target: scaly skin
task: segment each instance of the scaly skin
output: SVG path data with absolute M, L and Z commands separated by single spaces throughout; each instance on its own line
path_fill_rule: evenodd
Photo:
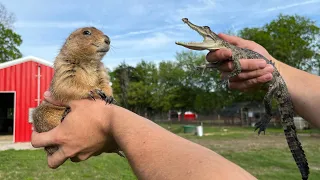
M 307 160 L 300 142 L 297 136 L 293 118 L 294 110 L 292 101 L 285 82 L 276 68 L 273 62 L 269 60 L 260 54 L 251 50 L 237 47 L 225 41 L 212 32 L 208 26 L 198 26 L 190 22 L 186 17 L 181 20 L 188 25 L 192 29 L 196 31 L 204 38 L 203 42 L 189 42 L 191 43 L 176 42 L 177 45 L 180 45 L 193 50 L 205 50 L 214 51 L 222 48 L 226 48 L 232 50 L 232 61 L 235 68 L 223 82 L 224 84 L 228 82 L 228 79 L 237 75 L 241 72 L 241 68 L 240 64 L 239 59 L 263 59 L 269 64 L 273 65 L 274 69 L 273 74 L 273 79 L 270 81 L 264 84 L 268 89 L 263 101 L 265 106 L 266 114 L 262 117 L 261 121 L 257 122 L 255 130 L 259 129 L 258 134 L 265 131 L 269 122 L 270 122 L 272 115 L 272 109 L 271 102 L 272 98 L 276 99 L 278 103 L 281 116 L 281 121 L 286 139 L 290 150 L 295 161 L 300 171 L 303 180 L 308 180 L 309 169 Z M 215 68 L 220 65 L 219 63 L 213 64 L 209 63 L 199 67 L 202 68 Z

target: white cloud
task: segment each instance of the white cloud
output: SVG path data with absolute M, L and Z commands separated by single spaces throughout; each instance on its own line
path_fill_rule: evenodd
M 152 33 L 159 32 L 164 32 L 164 33 L 171 29 L 175 29 L 177 30 L 181 29 L 185 29 L 183 24 L 177 24 L 175 25 L 170 25 L 164 26 L 157 28 L 149 29 L 145 29 L 137 31 L 133 31 L 123 34 L 115 35 L 110 38 L 114 39 L 118 39 L 125 38 L 129 36 L 134 36 L 139 35 Z
M 142 37 L 131 39 L 120 40 L 116 40 L 112 41 L 112 45 L 115 49 L 116 50 L 120 49 L 133 50 L 141 51 L 142 50 L 161 48 L 165 47 L 167 44 L 172 43 L 173 43 L 175 39 L 171 36 L 166 35 L 168 34 L 158 32 L 156 33 L 154 33 L 146 37 Z
M 139 41 L 137 45 L 141 47 L 157 48 L 162 47 L 169 43 L 174 41 L 174 39 L 170 38 L 170 37 L 163 33 L 155 33 L 153 37 L 151 37 L 145 38 L 140 41 Z
M 129 9 L 129 12 L 130 14 L 135 16 L 142 15 L 146 14 L 148 12 L 148 8 L 146 7 L 144 6 L 146 5 L 140 4 L 136 4 L 132 5 Z
M 29 55 L 38 57 L 46 60 L 49 61 L 53 62 L 56 57 L 60 51 L 61 45 L 55 45 L 51 44 L 53 45 L 36 45 L 32 46 L 28 45 L 22 45 L 20 48 L 20 50 L 24 57 L 25 56 L 29 56 Z
M 318 3 L 320 2 L 320 0 L 311 0 L 307 1 L 301 2 L 289 4 L 288 5 L 278 6 L 266 9 L 264 12 L 266 12 L 277 11 L 286 9 L 294 7 L 301 6 L 309 4 Z
M 214 0 L 198 0 L 198 1 L 203 3 L 207 6 L 215 6 L 216 5 L 216 1 Z
M 105 57 L 103 61 L 104 65 L 110 69 L 113 70 L 121 63 L 124 62 L 129 65 L 134 66 L 142 60 L 149 62 L 153 62 L 156 64 L 164 60 L 173 60 L 176 58 L 173 56 L 166 56 L 164 55 L 160 57 L 159 56 L 151 55 L 145 55 L 145 56 L 127 57 L 122 58 L 116 57 Z
M 77 28 L 87 26 L 95 26 L 95 27 L 103 29 L 108 28 L 106 25 L 97 23 L 81 21 L 74 21 L 70 22 L 66 21 L 19 21 L 14 24 L 14 26 L 17 28 L 67 28 L 65 29 L 72 28 Z

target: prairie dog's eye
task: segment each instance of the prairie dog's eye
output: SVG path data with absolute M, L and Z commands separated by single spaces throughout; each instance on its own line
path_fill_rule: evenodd
M 91 35 L 91 32 L 87 30 L 86 30 L 82 32 L 84 33 L 82 34 L 87 35 Z

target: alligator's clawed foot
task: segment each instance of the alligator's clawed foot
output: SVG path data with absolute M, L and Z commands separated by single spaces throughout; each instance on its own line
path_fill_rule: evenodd
M 228 88 L 229 84 L 229 79 L 227 78 L 222 78 L 221 80 L 217 80 L 217 84 L 221 86 L 222 87 L 226 88 L 227 90 L 229 87 Z
M 259 129 L 258 134 L 259 135 L 260 135 L 262 131 L 264 135 L 265 133 L 266 128 L 263 124 L 262 126 L 262 122 L 260 121 L 255 124 L 256 127 L 254 131 L 257 131 L 255 130 Z
M 206 65 L 199 65 L 201 66 L 196 66 L 196 70 L 200 71 L 201 69 L 202 72 L 201 74 L 202 76 L 207 68 Z
M 255 128 L 254 132 L 255 131 L 258 129 L 259 129 L 258 134 L 259 135 L 260 135 L 262 131 L 265 135 L 265 131 L 269 122 L 270 122 L 270 118 L 272 117 L 267 116 L 263 116 L 262 119 L 255 124 Z
M 222 64 L 219 62 L 215 62 L 213 63 L 207 63 L 197 66 L 196 67 L 197 70 L 202 70 L 202 76 L 206 70 L 209 69 L 216 69 Z

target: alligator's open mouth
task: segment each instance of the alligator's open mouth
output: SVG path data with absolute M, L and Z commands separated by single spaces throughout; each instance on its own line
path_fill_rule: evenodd
M 207 26 L 198 26 L 190 22 L 187 18 L 183 18 L 182 21 L 188 25 L 189 27 L 197 32 L 203 37 L 203 41 L 201 42 L 179 42 L 181 41 L 174 42 L 178 45 L 183 46 L 189 49 L 196 50 L 215 50 L 220 49 L 219 45 L 212 37 L 210 33 L 211 31 L 209 27 Z

